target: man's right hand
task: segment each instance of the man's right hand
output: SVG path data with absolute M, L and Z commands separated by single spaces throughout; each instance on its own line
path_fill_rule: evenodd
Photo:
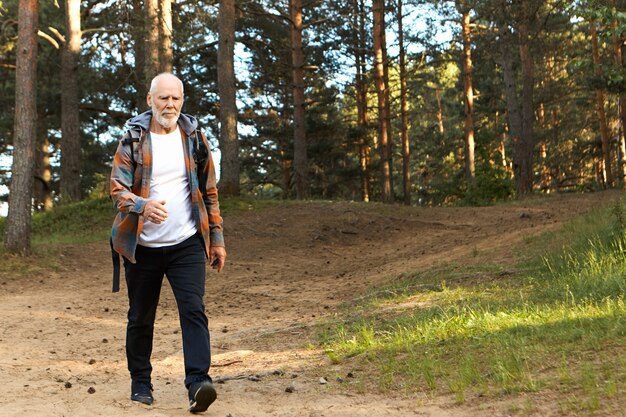
M 165 221 L 168 216 L 168 212 L 165 206 L 166 202 L 165 200 L 149 200 L 144 207 L 143 215 L 145 220 L 149 220 L 151 222 L 155 224 L 159 224 Z

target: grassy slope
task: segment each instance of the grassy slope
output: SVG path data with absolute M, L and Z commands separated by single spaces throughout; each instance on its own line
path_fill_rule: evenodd
M 62 269 L 63 265 L 59 256 L 62 251 L 63 245 L 76 245 L 107 241 L 110 235 L 110 230 L 115 211 L 109 198 L 90 199 L 77 203 L 66 204 L 58 206 L 52 211 L 45 213 L 34 213 L 32 221 L 32 237 L 31 241 L 33 254 L 26 263 L 20 258 L 6 254 L 2 245 L 0 245 L 0 273 L 9 273 L 13 275 L 36 273 L 48 269 Z M 223 213 L 230 213 L 242 210 L 249 210 L 277 204 L 281 202 L 269 200 L 255 200 L 247 198 L 227 198 L 221 199 L 221 209 Z M 0 234 L 4 237 L 4 228 L 5 218 L 0 218 Z
M 405 274 L 403 279 L 391 287 L 373 289 L 371 295 L 355 306 L 347 307 L 342 322 L 332 324 L 322 337 L 328 355 L 333 361 L 368 370 L 368 379 L 378 382 L 379 388 L 410 393 L 425 391 L 432 395 L 453 394 L 458 404 L 477 396 L 497 396 L 516 392 L 556 393 L 558 410 L 566 415 L 591 414 L 621 409 L 626 387 L 626 360 L 623 355 L 626 338 L 626 305 L 624 298 L 626 267 L 626 243 L 623 207 L 614 206 L 575 220 L 559 232 L 545 235 L 530 242 L 533 254 L 511 273 L 489 265 L 471 269 L 450 265 L 439 269 Z M 550 254 L 540 257 L 547 247 L 554 248 Z M 532 405 L 522 413 L 533 413 Z

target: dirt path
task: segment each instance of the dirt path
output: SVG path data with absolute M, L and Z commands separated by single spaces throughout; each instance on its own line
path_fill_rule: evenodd
M 516 257 L 510 249 L 524 237 L 556 227 L 571 217 L 599 204 L 616 200 L 621 194 L 609 192 L 532 200 L 528 204 L 481 208 L 437 208 L 427 209 L 341 203 L 290 204 L 259 211 L 241 212 L 226 218 L 229 261 L 223 274 L 208 273 L 206 298 L 214 353 L 212 377 L 225 382 L 218 385 L 218 399 L 205 416 L 260 417 L 456 416 L 505 415 L 506 403 L 455 406 L 445 399 L 427 399 L 421 392 L 410 398 L 385 398 L 375 394 L 345 394 L 323 353 L 307 346 L 316 323 L 335 314 L 340 303 L 351 301 L 371 285 L 384 283 L 407 271 L 413 271 L 442 262 L 508 262 Z M 120 294 L 110 294 L 110 253 L 106 243 L 68 247 L 64 249 L 63 266 L 32 277 L 0 276 L 0 376 L 3 388 L 0 397 L 0 416 L 187 416 L 181 348 L 175 304 L 169 288 L 164 288 L 158 315 L 153 361 L 156 403 L 151 408 L 130 403 L 124 348 L 126 302 L 124 285 Z M 328 377 L 329 384 L 320 384 L 320 377 Z M 295 392 L 285 392 L 290 385 Z

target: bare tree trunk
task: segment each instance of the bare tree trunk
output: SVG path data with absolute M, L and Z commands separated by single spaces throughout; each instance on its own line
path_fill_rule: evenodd
M 159 72 L 172 72 L 173 68 L 172 30 L 172 0 L 159 0 L 159 13 L 160 17 L 159 22 L 159 46 L 160 44 L 159 53 Z
M 135 104 L 138 110 L 142 112 L 148 109 L 146 98 L 148 90 L 148 85 L 149 80 L 146 80 L 145 68 L 147 43 L 146 38 L 146 19 L 143 10 L 143 5 L 142 0 L 132 0 L 133 12 L 131 16 L 131 29 L 134 40 L 134 55 L 135 63 L 133 75 L 134 82 L 137 93 L 135 99 Z
M 359 161 L 361 180 L 361 199 L 365 202 L 369 202 L 369 190 L 370 186 L 369 181 L 368 164 L 369 156 L 369 146 L 367 142 L 368 120 L 367 95 L 367 89 L 365 77 L 366 71 L 366 58 L 365 54 L 366 48 L 365 21 L 364 0 L 354 0 L 354 10 L 355 20 L 354 24 L 356 44 L 355 48 L 356 84 L 357 119 L 358 131 Z
M 289 4 L 291 23 L 291 38 L 292 54 L 293 76 L 293 95 L 294 109 L 293 118 L 294 140 L 294 168 L 296 191 L 296 195 L 298 199 L 303 199 L 309 197 L 308 171 L 308 167 L 306 143 L 306 139 L 304 81 L 304 56 L 302 46 L 302 36 L 303 24 L 301 0 L 290 0 Z
M 218 22 L 219 41 L 218 52 L 218 83 L 220 102 L 220 124 L 219 139 L 221 155 L 220 174 L 220 192 L 225 195 L 237 196 L 240 192 L 239 183 L 240 169 L 237 125 L 236 82 L 234 68 L 235 20 L 235 0 L 220 0 Z
M 519 104 L 516 86 L 513 59 L 510 52 L 513 43 L 511 34 L 507 26 L 504 24 L 499 27 L 499 42 L 500 56 L 503 73 L 504 87 L 506 100 L 508 127 L 509 133 L 513 146 L 513 170 L 518 194 L 518 198 L 522 196 L 524 188 L 522 176 L 524 161 L 523 163 L 522 122 L 521 108 Z
M 543 191 L 549 191 L 551 181 L 550 176 L 550 172 L 547 159 L 548 153 L 547 137 L 539 142 L 539 147 L 540 165 L 539 163 L 540 181 L 539 188 Z M 549 131 L 550 127 L 546 121 L 545 112 L 545 107 L 544 103 L 539 103 L 539 120 L 540 126 L 543 131 Z
M 37 102 L 37 42 L 38 20 L 38 0 L 20 0 L 18 12 L 18 34 L 16 50 L 16 98 L 13 149 L 12 174 L 10 187 L 8 216 L 6 222 L 5 246 L 8 252 L 25 256 L 30 254 L 31 250 L 30 246 L 32 198 L 36 138 Z
M 385 95 L 384 59 L 383 46 L 384 18 L 384 0 L 373 0 L 373 39 L 374 47 L 376 87 L 378 100 L 378 130 L 381 164 L 381 175 L 382 199 L 384 203 L 392 203 L 393 197 L 391 186 L 391 167 L 389 161 L 389 146 L 388 129 L 389 115 Z
M 65 0 L 66 42 L 62 52 L 61 81 L 62 86 L 61 97 L 61 105 L 62 115 L 61 119 L 62 129 L 60 177 L 61 198 L 66 201 L 79 201 L 81 197 L 81 153 L 79 107 L 78 59 L 80 54 L 81 38 L 80 0 Z
M 146 84 L 150 82 L 159 73 L 160 67 L 159 53 L 160 49 L 159 34 L 159 0 L 144 0 L 145 32 L 145 55 L 143 71 Z
M 604 182 L 608 187 L 612 187 L 613 183 L 610 143 L 610 136 L 604 107 L 606 94 L 603 89 L 597 89 L 596 94 L 597 112 L 601 137 L 603 159 L 604 165 Z M 596 69 L 596 75 L 602 75 L 602 72 L 600 60 L 596 24 L 595 20 L 591 19 L 590 22 L 590 30 L 591 34 L 593 59 Z
M 626 142 L 624 129 L 626 128 L 626 102 L 624 94 L 620 94 L 618 98 L 619 127 L 618 138 L 619 142 L 618 153 L 618 176 L 617 180 L 621 187 L 624 187 L 624 183 L 626 175 L 626 165 L 625 161 L 626 147 Z M 612 37 L 614 52 L 614 56 L 615 62 L 618 68 L 624 68 L 622 49 L 623 40 L 617 34 L 618 23 L 615 19 L 612 23 L 614 31 Z
M 386 120 L 387 134 L 387 155 L 390 173 L 389 178 L 391 193 L 391 199 L 394 200 L 394 186 L 393 163 L 394 152 L 393 139 L 391 107 L 391 92 L 389 76 L 389 60 L 386 39 L 386 23 L 384 18 L 386 11 L 386 5 L 384 0 L 381 0 L 381 15 L 382 15 L 380 36 L 381 38 L 381 44 L 384 80 L 384 94 L 387 122 Z
M 411 205 L 411 180 L 410 157 L 409 130 L 408 111 L 407 88 L 406 53 L 404 42 L 403 23 L 402 6 L 403 0 L 398 0 L 397 5 L 398 36 L 399 48 L 399 61 L 400 83 L 401 90 L 400 94 L 401 104 L 401 131 L 403 170 L 403 189 L 404 205 Z
M 519 26 L 520 48 L 520 56 L 522 75 L 522 135 L 515 152 L 518 161 L 516 175 L 517 179 L 517 194 L 518 198 L 523 197 L 532 193 L 533 185 L 533 161 L 534 139 L 533 135 L 534 113 L 533 95 L 534 95 L 534 68 L 533 60 L 530 49 L 530 37 L 528 31 L 528 23 L 525 17 Z M 529 7 L 528 3 L 524 2 L 524 7 Z M 530 16 L 526 12 L 525 16 Z
M 472 184 L 475 180 L 475 158 L 474 151 L 475 143 L 474 139 L 473 102 L 473 73 L 471 49 L 471 34 L 469 9 L 463 7 L 457 0 L 457 9 L 462 12 L 462 20 L 463 56 L 464 101 L 465 107 L 465 163 L 466 179 L 468 183 Z

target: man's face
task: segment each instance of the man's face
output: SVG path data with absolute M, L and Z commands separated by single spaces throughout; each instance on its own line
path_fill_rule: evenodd
M 183 103 L 183 96 L 180 83 L 175 77 L 163 77 L 158 79 L 155 90 L 151 92 L 147 96 L 148 105 L 152 108 L 153 116 L 159 124 L 166 129 L 170 129 L 176 126 Z

